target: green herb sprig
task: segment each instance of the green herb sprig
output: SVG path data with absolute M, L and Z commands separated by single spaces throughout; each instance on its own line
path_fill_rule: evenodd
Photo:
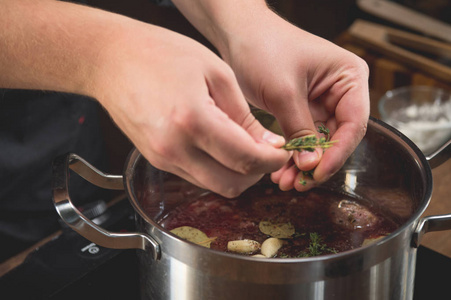
M 288 151 L 294 150 L 297 151 L 303 151 L 314 152 L 316 148 L 320 148 L 325 149 L 332 147 L 335 142 L 330 140 L 330 129 L 326 128 L 324 124 L 322 124 L 317 127 L 318 132 L 325 135 L 325 137 L 318 138 L 314 135 L 310 135 L 298 138 L 295 138 L 287 142 L 282 148 Z M 303 171 L 303 176 L 300 180 L 300 183 L 305 186 L 307 182 L 304 178 L 306 177 L 313 178 L 314 169 L 309 171 Z
M 326 149 L 331 147 L 335 141 L 327 141 L 325 137 L 317 138 L 317 137 L 313 135 L 308 135 L 310 136 L 299 137 L 301 138 L 295 138 L 289 141 L 284 145 L 281 148 L 289 151 L 293 150 L 298 151 L 306 151 L 311 152 L 315 151 L 316 148 L 319 148 Z
M 314 135 L 310 135 L 298 138 L 295 138 L 287 142 L 282 148 L 289 151 L 291 150 L 302 151 L 306 151 L 313 152 L 316 148 L 320 148 L 325 149 L 329 148 L 337 141 L 330 141 L 330 129 L 326 128 L 324 124 L 320 124 L 317 129 L 318 132 L 325 135 L 325 137 L 318 138 Z
M 307 248 L 303 251 L 299 252 L 296 256 L 290 256 L 285 253 L 281 253 L 278 257 L 283 258 L 300 258 L 313 257 L 326 254 L 335 254 L 339 252 L 334 248 L 329 247 L 324 241 L 321 235 L 316 232 L 311 232 L 313 233 L 309 233 L 309 244 Z M 306 234 L 300 234 L 301 236 Z
M 328 254 L 337 253 L 337 251 L 333 248 L 328 247 L 323 241 L 323 239 L 318 233 L 314 232 L 309 234 L 310 240 L 309 247 L 308 245 L 307 251 L 304 251 L 299 254 L 300 257 L 311 257 L 320 255 L 324 254 Z

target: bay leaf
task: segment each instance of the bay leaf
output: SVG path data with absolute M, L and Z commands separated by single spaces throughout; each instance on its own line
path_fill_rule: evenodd
M 294 226 L 290 223 L 273 223 L 269 221 L 261 221 L 259 224 L 259 228 L 261 232 L 272 237 L 277 238 L 290 238 L 295 234 L 295 230 Z
M 183 226 L 172 229 L 170 232 L 180 237 L 181 238 L 205 247 L 210 248 L 211 242 L 215 240 L 216 238 L 217 237 L 211 238 L 209 238 L 205 233 L 198 229 L 193 227 L 187 226 Z

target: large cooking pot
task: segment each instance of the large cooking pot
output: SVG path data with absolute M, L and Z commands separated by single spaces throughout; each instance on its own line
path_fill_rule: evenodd
M 131 152 L 125 166 L 124 176 L 107 175 L 97 170 L 75 154 L 69 154 L 54 160 L 54 202 L 57 210 L 63 220 L 81 235 L 100 246 L 123 249 L 136 248 L 140 263 L 142 299 L 261 299 L 347 299 L 412 299 L 417 248 L 423 234 L 432 231 L 451 229 L 451 215 L 421 217 L 430 200 L 433 186 L 432 181 L 431 167 L 440 164 L 450 155 L 451 141 L 427 159 L 416 146 L 398 131 L 375 119 L 370 119 L 367 133 L 359 146 L 340 171 L 322 187 L 348 194 L 384 207 L 394 215 L 398 214 L 407 221 L 393 233 L 373 244 L 341 253 L 309 258 L 262 259 L 226 253 L 210 249 L 182 240 L 161 227 L 155 220 L 172 208 L 185 200 L 183 195 L 192 195 L 202 190 L 174 176 L 156 169 L 149 164 L 137 150 Z M 112 189 L 125 189 L 129 199 L 136 212 L 137 233 L 113 233 L 100 228 L 80 213 L 71 202 L 68 189 L 69 168 L 97 186 Z M 140 201 L 146 197 L 146 213 Z

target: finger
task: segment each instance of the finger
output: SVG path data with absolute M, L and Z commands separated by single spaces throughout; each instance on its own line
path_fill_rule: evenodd
M 293 157 L 294 161 L 300 170 L 304 171 L 309 171 L 315 168 L 318 164 L 318 163 L 321 159 L 323 151 L 321 148 L 316 148 L 314 152 L 306 151 L 297 151 L 297 152 L 293 154 Z
M 321 161 L 316 168 L 314 174 L 315 181 L 323 182 L 327 180 L 340 169 L 355 149 L 366 131 L 366 124 L 358 125 L 355 123 L 348 122 L 340 124 L 338 129 L 332 137 L 333 140 L 337 142 L 323 154 Z
M 304 174 L 302 173 L 304 172 L 299 172 L 296 177 L 293 183 L 294 188 L 298 191 L 303 192 L 308 190 L 316 186 L 317 184 L 317 182 L 312 178 L 311 177 Z
M 279 184 L 281 178 L 284 172 L 295 163 L 293 161 L 291 158 L 283 167 L 276 171 L 272 173 L 271 174 L 271 179 L 275 184 Z
M 206 153 L 196 148 L 191 148 L 187 153 L 186 159 L 184 164 L 179 167 L 183 172 L 181 176 L 199 186 L 203 186 L 212 191 L 226 197 L 231 198 L 236 197 L 249 187 L 253 185 L 261 179 L 264 175 L 264 173 L 247 175 L 236 172 L 226 167 L 210 156 Z
M 355 86 L 347 91 L 338 103 L 335 112 L 334 122 L 336 130 L 330 139 L 337 141 L 334 145 L 325 152 L 321 161 L 315 171 L 314 178 L 320 181 L 325 181 L 337 171 L 341 167 L 357 146 L 365 134 L 369 115 L 369 96 L 366 84 L 364 83 L 361 85 Z
M 249 106 L 241 90 L 232 70 L 227 66 L 226 70 L 230 71 L 220 75 L 216 74 L 210 75 L 207 79 L 207 83 L 209 90 L 209 92 L 216 105 L 231 119 L 245 129 L 256 141 L 270 144 L 279 149 L 285 142 L 285 139 L 281 136 L 275 134 L 265 129 L 255 118 L 250 112 Z
M 202 115 L 196 116 L 203 121 L 198 121 L 197 128 L 191 134 L 197 147 L 207 153 L 213 158 L 228 168 L 242 174 L 269 173 L 278 169 L 286 163 L 290 157 L 290 153 L 271 144 L 263 142 L 264 136 L 258 141 L 253 137 L 242 127 L 231 119 L 217 107 L 213 105 L 203 110 Z M 280 146 L 283 142 L 276 142 Z M 267 132 L 265 129 L 261 131 Z M 273 134 L 268 133 L 269 136 Z
M 239 173 L 247 174 L 272 172 L 280 168 L 290 158 L 290 154 L 280 148 L 285 142 L 284 138 L 267 130 L 254 118 L 234 76 L 223 74 L 221 76 L 215 76 L 207 82 L 212 101 L 208 102 L 215 105 L 208 105 L 202 113 L 202 125 L 198 128 L 195 136 L 199 137 L 196 142 L 198 147 L 227 167 Z
M 293 189 L 296 178 L 297 177 L 299 173 L 299 169 L 293 163 L 293 165 L 289 167 L 281 174 L 279 182 L 279 188 L 283 191 L 287 191 Z
M 317 129 L 310 113 L 308 102 L 309 101 L 300 99 L 296 105 L 287 106 L 285 102 L 281 103 L 281 107 L 277 109 L 275 113 L 282 128 L 289 138 L 290 139 L 310 135 L 318 135 Z M 315 151 L 311 152 L 307 151 L 295 151 L 293 154 L 294 161 L 300 170 L 310 170 L 316 167 L 320 160 L 322 155 L 322 151 Z
M 174 174 L 186 180 L 199 187 L 210 190 L 221 195 L 229 198 L 236 197 L 246 189 L 260 180 L 264 174 L 245 175 L 236 172 L 226 167 L 218 162 L 206 153 L 192 145 L 184 148 L 184 151 L 170 152 L 166 152 L 162 155 L 148 149 L 144 156 L 150 158 L 149 161 L 154 167 Z

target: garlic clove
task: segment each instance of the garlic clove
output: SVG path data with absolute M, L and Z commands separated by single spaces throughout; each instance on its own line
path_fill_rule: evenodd
M 242 240 L 229 241 L 227 247 L 228 251 L 244 254 L 250 254 L 255 252 L 260 249 L 261 245 L 257 241 L 246 239 Z
M 279 249 L 283 246 L 283 240 L 276 238 L 268 238 L 262 243 L 261 248 L 261 252 L 264 256 L 269 257 L 274 257 L 277 253 Z

